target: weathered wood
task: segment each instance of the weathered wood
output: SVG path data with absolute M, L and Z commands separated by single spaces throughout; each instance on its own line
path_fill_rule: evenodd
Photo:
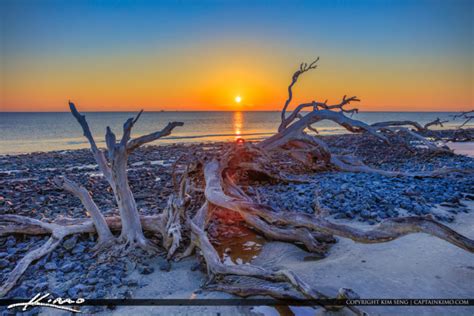
M 80 199 L 85 208 L 91 217 L 95 227 L 98 234 L 98 247 L 111 243 L 115 240 L 105 219 L 101 212 L 89 193 L 85 188 L 70 180 L 65 177 L 55 177 L 54 180 L 57 185 L 70 192 Z
M 474 119 L 474 110 L 468 110 L 470 111 L 466 111 L 460 112 L 460 113 L 453 116 L 454 119 L 459 118 L 460 118 L 464 119 L 463 123 L 457 127 L 460 129 L 470 122 L 470 121 Z
M 77 110 L 74 104 L 70 102 L 70 106 L 71 112 L 83 129 L 85 137 L 89 140 L 90 145 L 100 169 L 109 183 L 113 191 L 119 210 L 122 223 L 122 230 L 118 240 L 123 243 L 132 247 L 136 245 L 144 249 L 153 250 L 154 248 L 144 235 L 134 196 L 129 186 L 127 172 L 128 155 L 135 149 L 144 144 L 153 141 L 170 134 L 173 129 L 178 126 L 182 126 L 183 122 L 173 122 L 168 124 L 163 130 L 139 137 L 131 140 L 131 130 L 143 112 L 144 111 L 140 111 L 135 118 L 130 118 L 123 124 L 123 136 L 118 143 L 115 135 L 109 127 L 107 127 L 105 136 L 108 155 L 108 162 L 103 152 L 99 151 L 90 130 L 84 115 L 81 115 Z

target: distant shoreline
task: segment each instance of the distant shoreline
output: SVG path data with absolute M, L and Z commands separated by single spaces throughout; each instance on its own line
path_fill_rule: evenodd
M 173 121 L 184 122 L 183 126 L 177 127 L 168 138 L 161 139 L 159 143 L 194 142 L 233 141 L 239 138 L 243 138 L 248 141 L 255 141 L 275 133 L 281 120 L 280 112 L 244 111 L 214 111 L 210 112 L 198 111 L 193 112 L 183 111 L 167 111 L 163 112 L 144 112 L 139 122 L 134 128 L 132 138 L 153 132 L 159 127 Z M 32 153 L 30 152 L 78 149 L 89 147 L 80 129 L 69 112 L 4 112 L 0 117 L 0 127 L 2 134 L 0 141 L 0 154 Z M 443 129 L 453 129 L 459 126 L 462 122 L 452 120 L 452 115 L 457 112 L 360 112 L 352 117 L 368 124 L 389 120 L 408 120 L 418 122 L 422 125 L 437 119 L 448 120 L 444 125 Z M 105 127 L 109 126 L 118 136 L 123 128 L 123 123 L 137 112 L 85 112 L 93 134 L 99 144 L 104 144 Z M 347 132 L 344 128 L 332 122 L 326 120 L 318 123 L 318 129 L 321 135 L 343 134 Z
M 226 112 L 274 112 L 281 113 L 281 109 L 277 109 L 275 110 L 144 110 L 145 112 L 150 113 L 178 112 Z M 382 111 L 374 110 L 359 110 L 360 113 L 434 113 L 453 114 L 461 112 L 463 110 L 455 111 L 404 111 L 386 110 Z M 0 115 L 2 113 L 71 113 L 65 109 L 64 111 L 0 111 Z M 82 113 L 135 113 L 141 109 L 136 110 L 116 111 L 82 111 Z M 305 110 L 301 112 L 306 112 Z
M 238 138 L 242 138 L 249 142 L 258 142 L 273 134 L 272 132 L 268 132 L 264 133 L 254 133 L 232 134 L 208 134 L 188 136 L 170 136 L 162 138 L 160 141 L 153 143 L 147 146 L 163 146 L 186 145 L 190 146 L 202 144 L 215 144 L 233 142 Z M 0 153 L 0 159 L 3 158 L 14 157 L 24 155 L 47 154 L 51 154 L 58 153 L 62 154 L 72 151 L 85 150 L 89 150 L 88 144 L 87 140 L 81 139 L 75 144 L 83 144 L 85 147 L 77 148 L 67 148 L 41 151 Z M 446 144 L 457 154 L 474 158 L 474 142 L 447 142 Z M 319 137 L 339 137 L 343 135 L 358 135 L 342 130 L 342 133 L 321 133 Z M 205 139 L 213 137 L 229 137 L 234 138 L 231 140 L 219 140 Z M 99 139 L 96 142 L 99 147 L 105 148 L 105 140 Z M 450 133 L 455 131 L 455 129 L 438 129 L 439 132 L 444 133 Z M 186 140 L 189 139 L 203 139 L 200 141 L 183 142 L 178 140 Z M 245 136 L 259 136 L 261 137 L 249 138 Z M 0 161 L 0 172 L 2 171 Z M 474 129 L 465 129 L 469 131 Z

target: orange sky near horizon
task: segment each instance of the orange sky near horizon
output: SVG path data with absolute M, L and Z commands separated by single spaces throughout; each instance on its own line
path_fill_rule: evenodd
M 89 59 L 63 58 L 27 61 L 19 65 L 6 65 L 8 76 L 2 85 L 1 111 L 67 111 L 67 99 L 75 101 L 82 111 L 132 111 L 143 109 L 148 111 L 171 110 L 191 111 L 196 110 L 241 110 L 245 111 L 280 110 L 287 96 L 287 87 L 300 60 L 274 54 L 254 48 L 248 52 L 237 52 L 229 47 L 229 51 L 217 50 L 211 55 L 205 57 L 198 54 L 176 56 L 173 52 L 157 55 L 117 55 L 104 59 L 97 57 Z M 435 60 L 412 58 L 409 63 L 399 64 L 390 63 L 386 58 L 373 59 L 354 55 L 346 57 L 335 54 L 321 57 L 318 68 L 302 75 L 294 88 L 294 105 L 314 100 L 321 101 L 328 99 L 330 103 L 337 103 L 344 94 L 357 96 L 363 101 L 356 105 L 364 111 L 457 111 L 470 109 L 473 105 L 472 77 L 469 69 L 463 69 L 448 60 L 441 65 Z M 243 98 L 241 103 L 234 102 L 237 94 Z M 9 72 L 8 67 L 14 67 L 15 71 Z M 233 58 L 224 57 L 233 54 Z
M 149 111 L 171 110 L 190 111 L 251 111 L 280 110 L 287 97 L 287 88 L 293 74 L 301 62 L 310 62 L 320 55 L 319 68 L 301 76 L 294 89 L 293 107 L 302 102 L 329 100 L 330 104 L 338 103 L 344 95 L 360 97 L 361 102 L 355 105 L 362 111 L 452 111 L 471 110 L 474 106 L 472 21 L 472 2 L 459 0 L 450 2 L 398 1 L 389 2 L 377 1 L 343 2 L 331 1 L 276 1 L 271 4 L 264 1 L 203 1 L 198 3 L 114 1 L 69 2 L 61 1 L 7 1 L 0 3 L 0 16 L 2 20 L 0 78 L 0 111 L 68 111 L 67 100 L 75 101 L 81 111 L 135 111 L 142 109 Z M 242 103 L 234 102 L 237 95 L 242 96 Z

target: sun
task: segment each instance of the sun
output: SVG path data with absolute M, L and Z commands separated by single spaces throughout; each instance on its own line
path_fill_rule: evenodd
M 238 103 L 240 103 L 242 100 L 241 96 L 236 96 L 235 98 L 235 102 Z

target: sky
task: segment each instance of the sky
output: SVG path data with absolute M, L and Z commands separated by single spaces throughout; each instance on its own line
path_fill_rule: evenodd
M 112 0 L 108 1 L 72 0 L 0 0 L 1 65 L 0 72 L 0 111 L 68 111 L 67 102 L 70 98 L 84 111 L 187 110 L 280 110 L 285 102 L 291 77 L 301 62 L 310 62 L 319 56 L 318 68 L 301 76 L 294 90 L 294 104 L 316 100 L 337 104 L 344 95 L 357 95 L 361 100 L 359 108 L 366 111 L 459 111 L 474 108 L 473 67 L 474 49 L 474 1 L 464 0 L 351 1 L 347 0 L 307 1 L 231 1 L 174 1 Z

